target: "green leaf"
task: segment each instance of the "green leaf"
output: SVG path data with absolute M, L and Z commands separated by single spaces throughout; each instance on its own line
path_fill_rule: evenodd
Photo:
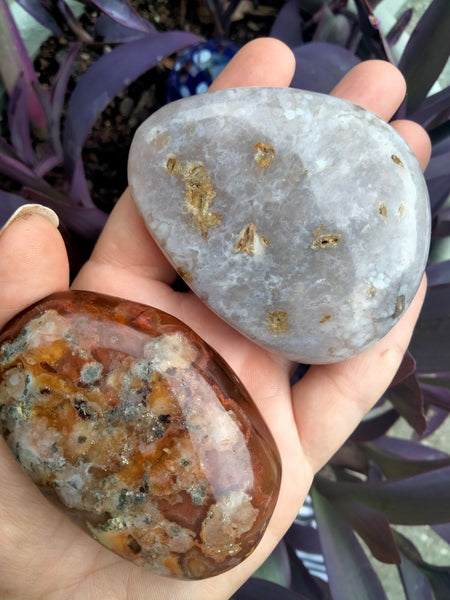
M 352 598 L 364 598 L 364 600 L 388 600 L 378 577 L 372 567 L 353 531 L 340 517 L 330 502 L 314 488 L 311 491 L 323 553 L 329 578 L 329 583 L 333 600 L 348 600 Z
M 446 63 L 450 53 L 450 0 L 433 0 L 413 31 L 399 63 L 399 67 L 406 79 L 408 91 L 408 113 L 417 110 L 440 74 Z

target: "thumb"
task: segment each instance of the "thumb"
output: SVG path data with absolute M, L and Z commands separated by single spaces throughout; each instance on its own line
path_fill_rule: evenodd
M 52 293 L 69 289 L 69 265 L 64 243 L 58 229 L 58 218 L 52 210 L 37 204 L 26 204 L 19 208 L 10 218 L 0 232 L 0 328 L 11 318 L 31 304 Z

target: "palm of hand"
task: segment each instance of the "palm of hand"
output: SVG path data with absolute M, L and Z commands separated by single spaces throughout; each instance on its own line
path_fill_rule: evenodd
M 0 476 L 7 484 L 0 504 L 2 519 L 0 529 L 0 596 L 6 599 L 91 599 L 227 598 L 252 574 L 279 541 L 297 513 L 310 486 L 313 475 L 346 439 L 366 411 L 376 402 L 394 375 L 408 343 L 423 297 L 423 285 L 414 303 L 396 327 L 377 345 L 356 358 L 334 365 L 312 367 L 299 383 L 290 389 L 289 378 L 293 365 L 278 356 L 272 355 L 244 338 L 217 317 L 192 294 L 175 292 L 170 286 L 176 275 L 148 234 L 129 195 L 126 191 L 110 218 L 91 258 L 76 278 L 73 287 L 124 297 L 157 307 L 177 317 L 189 325 L 224 357 L 246 386 L 271 430 L 282 458 L 283 476 L 279 500 L 268 529 L 259 547 L 242 565 L 216 578 L 199 582 L 173 581 L 155 576 L 122 560 L 100 546 L 47 503 L 22 472 L 3 443 L 0 447 Z M 66 255 L 58 232 L 39 216 L 10 226 L 0 237 L 0 278 L 5 284 L 0 295 L 0 324 L 35 300 L 67 287 L 68 272 Z M 275 40 L 258 40 L 243 49 L 214 84 L 216 88 L 243 85 L 288 85 L 292 73 L 292 58 L 288 49 Z M 385 63 L 372 62 L 361 65 L 342 81 L 334 93 L 363 105 L 385 118 L 391 117 L 403 97 L 404 89 L 399 73 Z M 426 137 L 418 127 L 406 122 L 397 122 L 395 126 L 412 146 L 423 166 L 428 162 L 429 146 Z M 381 94 L 383 87 L 389 90 L 388 99 Z M 259 56 L 267 57 L 262 65 Z

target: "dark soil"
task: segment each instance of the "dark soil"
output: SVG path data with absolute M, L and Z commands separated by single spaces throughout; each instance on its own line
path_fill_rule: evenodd
M 170 57 L 133 83 L 109 104 L 94 126 L 85 146 L 83 156 L 86 174 L 93 200 L 99 208 L 109 212 L 127 185 L 126 170 L 128 151 L 134 133 L 139 124 L 156 110 L 166 103 L 166 82 L 175 57 Z M 158 0 L 151 2 L 136 0 L 133 4 L 139 13 L 153 23 L 159 31 L 178 30 L 189 31 L 207 38 L 216 37 L 217 28 L 212 15 L 205 0 Z M 254 38 L 268 35 L 272 24 L 284 0 L 242 0 L 233 16 L 227 38 L 241 46 Z M 35 62 L 35 67 L 41 82 L 48 85 L 57 72 L 60 58 L 64 54 L 71 32 L 67 38 L 48 38 Z M 75 65 L 69 89 L 73 89 L 79 76 L 106 50 L 103 44 L 88 44 L 81 51 Z M 81 19 L 83 27 L 88 33 L 92 32 L 97 15 L 91 8 Z M 59 187 L 58 179 L 64 175 L 57 170 L 51 174 L 51 183 Z

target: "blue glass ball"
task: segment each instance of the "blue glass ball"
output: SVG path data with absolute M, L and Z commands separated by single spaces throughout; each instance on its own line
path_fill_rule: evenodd
M 240 48 L 228 40 L 208 40 L 191 46 L 182 51 L 177 58 L 172 69 L 169 73 L 167 85 L 167 101 L 171 102 L 178 99 L 206 92 L 209 86 Z

